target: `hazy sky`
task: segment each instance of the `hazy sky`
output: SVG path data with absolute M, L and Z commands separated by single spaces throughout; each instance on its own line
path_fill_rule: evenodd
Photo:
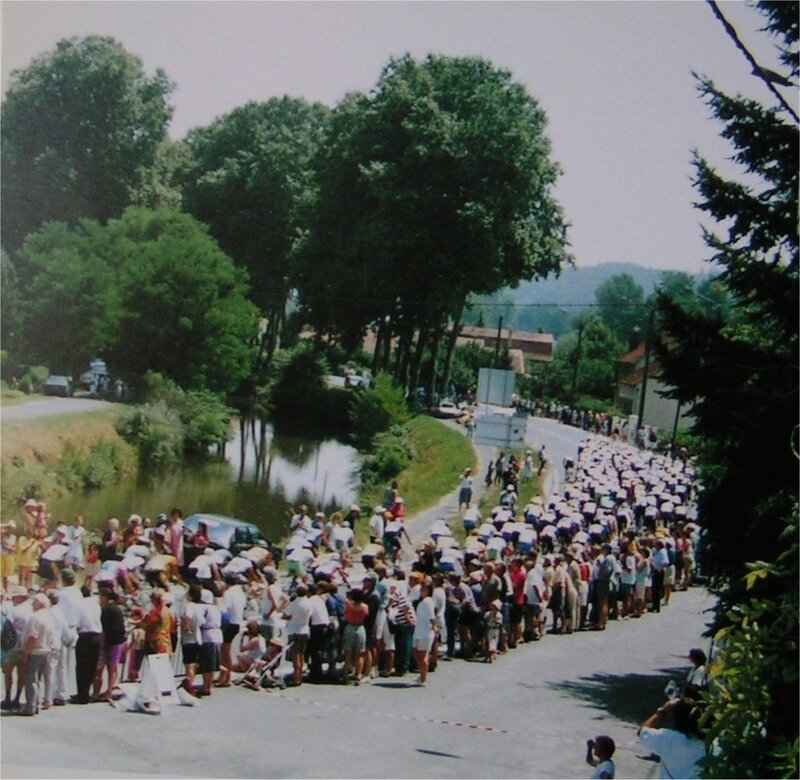
M 700 271 L 709 253 L 699 234 L 702 215 L 693 208 L 691 149 L 696 148 L 720 164 L 731 151 L 718 137 L 720 126 L 709 118 L 707 108 L 697 96 L 691 70 L 711 76 L 722 88 L 771 102 L 772 97 L 731 42 L 705 2 L 565 2 L 244 2 L 37 2 L 13 0 L 2 3 L 2 85 L 5 92 L 10 71 L 24 66 L 63 37 L 109 34 L 141 58 L 148 73 L 161 66 L 176 85 L 171 135 L 176 138 L 249 100 L 259 101 L 285 94 L 333 105 L 351 90 L 370 91 L 390 57 L 409 52 L 420 59 L 429 53 L 481 56 L 507 69 L 536 97 L 548 115 L 553 155 L 564 171 L 555 192 L 571 225 L 569 236 L 578 266 L 625 260 L 656 268 Z M 763 19 L 741 2 L 727 2 L 721 6 L 759 60 L 776 70 L 772 41 L 756 31 Z

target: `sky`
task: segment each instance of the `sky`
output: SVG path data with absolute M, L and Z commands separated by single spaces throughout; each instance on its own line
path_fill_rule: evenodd
M 578 267 L 610 262 L 634 262 L 648 267 L 693 272 L 709 271 L 700 225 L 705 218 L 693 205 L 691 154 L 695 148 L 727 174 L 736 170 L 726 159 L 731 153 L 698 93 L 691 71 L 709 76 L 728 93 L 740 92 L 772 105 L 774 99 L 730 40 L 706 3 L 699 0 L 670 1 L 428 2 L 280 2 L 225 0 L 198 2 L 49 2 L 4 0 L 2 10 L 1 88 L 6 91 L 11 73 L 67 36 L 111 35 L 141 59 L 148 74 L 161 66 L 175 84 L 170 135 L 175 139 L 250 100 L 261 101 L 285 94 L 333 106 L 350 91 L 370 92 L 390 58 L 408 53 L 420 59 L 431 53 L 458 56 L 480 56 L 507 70 L 536 98 L 548 116 L 552 155 L 563 171 L 554 192 L 570 224 L 568 238 Z M 778 71 L 773 40 L 757 30 L 764 20 L 742 2 L 722 2 L 720 6 L 760 63 Z

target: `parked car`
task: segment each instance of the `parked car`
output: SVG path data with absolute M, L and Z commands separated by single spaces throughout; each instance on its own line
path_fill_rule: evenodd
M 442 418 L 448 418 L 455 419 L 459 418 L 465 413 L 465 409 L 456 404 L 455 402 L 449 399 L 443 399 L 435 410 L 435 416 Z
M 345 372 L 344 385 L 346 388 L 359 389 L 366 389 L 370 387 L 371 382 L 371 378 L 367 375 L 356 374 L 353 370 L 349 370 Z
M 210 547 L 217 549 L 226 549 L 235 555 L 243 550 L 256 546 L 264 547 L 272 552 L 275 564 L 279 562 L 282 552 L 281 548 L 272 544 L 255 524 L 222 515 L 201 513 L 196 513 L 185 518 L 184 523 L 185 532 L 187 536 L 196 532 L 200 521 L 205 523 L 210 540 Z
M 66 398 L 73 396 L 73 391 L 72 378 L 64 375 L 50 375 L 44 385 L 44 395 L 57 396 Z

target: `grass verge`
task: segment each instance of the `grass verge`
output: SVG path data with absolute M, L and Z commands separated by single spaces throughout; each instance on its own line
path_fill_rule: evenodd
M 397 476 L 400 494 L 403 498 L 409 516 L 438 503 L 441 498 L 457 488 L 460 476 L 465 468 L 477 469 L 477 456 L 470 442 L 461 432 L 450 427 L 439 420 L 425 415 L 417 415 L 407 425 L 411 433 L 415 455 L 410 465 Z M 385 485 L 378 485 L 362 491 L 359 503 L 366 512 L 382 501 Z M 356 530 L 357 543 L 362 547 L 367 541 L 367 521 L 363 521 Z
M 26 497 L 42 497 L 56 495 L 81 487 L 96 486 L 136 472 L 136 451 L 120 438 L 114 427 L 119 411 L 105 409 L 99 411 L 6 422 L 2 426 L 2 454 L 0 458 L 0 470 L 2 474 L 2 491 L 0 501 L 4 513 L 14 513 Z

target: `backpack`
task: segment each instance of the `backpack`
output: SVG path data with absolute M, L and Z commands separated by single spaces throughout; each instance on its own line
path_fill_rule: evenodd
M 12 620 L 4 616 L 2 627 L 0 634 L 0 649 L 5 652 L 12 650 L 17 645 L 18 637 L 17 632 L 13 624 Z

